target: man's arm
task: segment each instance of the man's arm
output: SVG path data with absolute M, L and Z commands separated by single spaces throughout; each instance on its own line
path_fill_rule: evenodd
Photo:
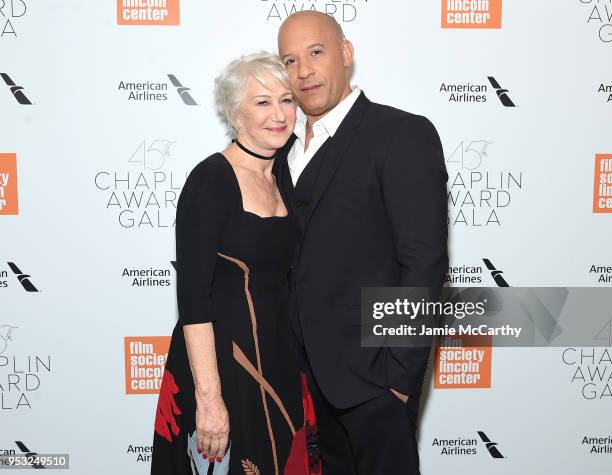
M 389 144 L 381 178 L 384 200 L 392 228 L 396 257 L 401 267 L 401 278 L 398 286 L 423 287 L 442 287 L 448 266 L 447 241 L 447 193 L 446 186 L 447 176 L 441 143 L 433 124 L 422 116 L 408 116 L 400 122 Z M 389 386 L 404 395 L 419 396 L 429 354 L 430 348 L 390 348 L 387 370 Z

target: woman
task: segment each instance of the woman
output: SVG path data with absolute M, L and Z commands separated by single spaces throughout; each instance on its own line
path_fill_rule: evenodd
M 216 80 L 216 99 L 218 110 L 235 141 L 222 152 L 212 155 L 195 167 L 187 179 L 178 203 L 176 224 L 177 286 L 179 320 L 173 334 L 157 409 L 152 464 L 152 474 L 220 474 L 276 475 L 305 473 L 306 447 L 299 369 L 289 329 L 287 274 L 290 268 L 296 238 L 271 170 L 276 150 L 285 144 L 294 129 L 296 111 L 283 65 L 277 57 L 261 52 L 232 62 Z

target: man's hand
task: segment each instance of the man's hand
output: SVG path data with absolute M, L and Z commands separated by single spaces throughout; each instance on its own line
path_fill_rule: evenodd
M 404 403 L 406 403 L 409 398 L 409 396 L 401 393 L 392 388 L 389 388 L 392 393 L 399 399 Z

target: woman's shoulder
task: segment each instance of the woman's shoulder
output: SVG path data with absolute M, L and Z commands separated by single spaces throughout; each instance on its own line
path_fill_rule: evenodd
M 218 179 L 228 176 L 227 169 L 227 161 L 221 153 L 217 152 L 205 158 L 194 167 L 190 174 L 195 176 L 195 177 L 207 179 Z
M 204 159 L 195 166 L 189 174 L 186 184 L 200 184 L 205 183 L 212 185 L 216 188 L 222 187 L 225 188 L 231 184 L 231 176 L 228 172 L 228 168 L 229 164 L 226 159 L 221 153 L 217 152 Z
M 225 194 L 231 187 L 231 176 L 228 172 L 229 163 L 221 153 L 214 153 L 197 164 L 188 175 L 182 193 L 194 193 L 198 195 L 209 195 Z

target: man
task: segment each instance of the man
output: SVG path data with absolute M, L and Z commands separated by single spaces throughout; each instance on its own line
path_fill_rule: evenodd
M 279 53 L 287 69 L 293 93 L 301 109 L 293 138 L 278 154 L 276 175 L 300 238 L 291 274 L 293 328 L 304 351 L 305 366 L 317 416 L 324 475 L 398 475 L 420 473 L 415 433 L 418 399 L 430 349 L 360 348 L 360 288 L 370 286 L 442 286 L 448 264 L 446 174 L 440 140 L 432 124 L 426 118 L 370 102 L 358 88 L 350 89 L 350 70 L 353 60 L 353 47 L 332 17 L 312 11 L 296 12 L 281 25 L 278 39 Z

